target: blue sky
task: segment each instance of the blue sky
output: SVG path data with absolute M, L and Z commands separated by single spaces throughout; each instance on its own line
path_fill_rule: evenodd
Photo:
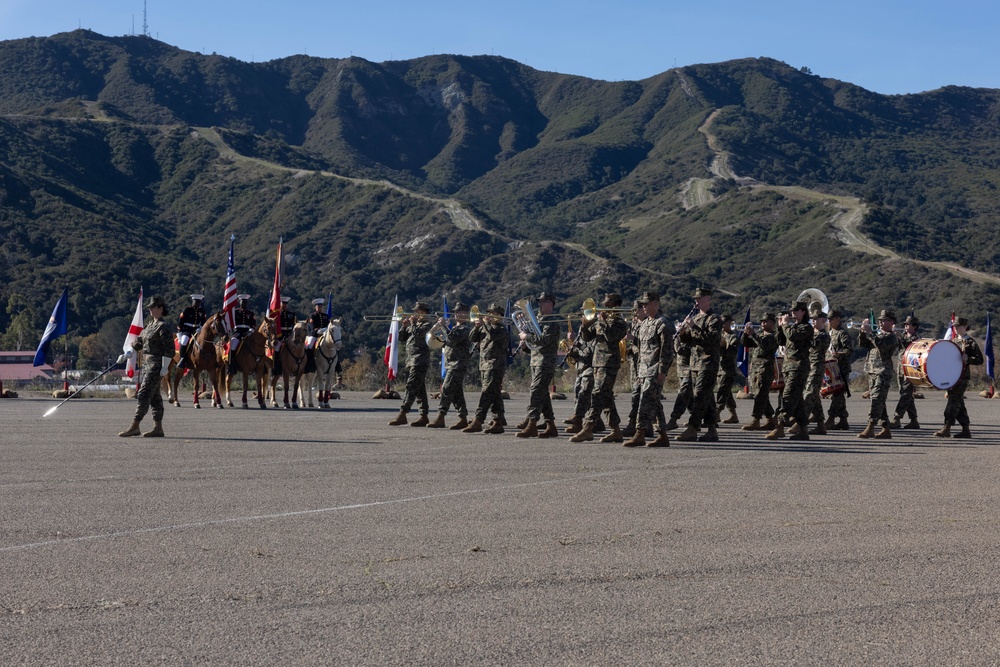
M 797 67 L 808 66 L 815 74 L 851 82 L 882 94 L 915 93 L 951 84 L 1000 89 L 998 22 L 1000 3 L 983 1 L 843 0 L 839 2 L 718 0 L 712 3 L 668 0 L 567 1 L 507 0 L 503 2 L 366 0 L 287 0 L 282 2 L 257 0 L 146 0 L 150 36 L 181 48 L 260 62 L 296 54 L 338 58 L 353 55 L 376 61 L 408 59 L 435 53 L 492 54 L 517 60 L 535 68 L 610 80 L 639 80 L 677 66 L 759 56 L 772 57 Z M 142 31 L 143 0 L 0 0 L 0 40 L 49 35 L 84 27 L 110 36 Z

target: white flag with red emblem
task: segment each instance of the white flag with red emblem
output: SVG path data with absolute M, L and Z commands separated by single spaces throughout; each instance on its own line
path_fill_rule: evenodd
M 136 309 L 123 346 L 123 351 L 127 354 L 133 350 L 132 345 L 138 338 L 144 329 L 143 310 L 143 295 L 141 287 Z M 136 357 L 134 354 L 126 360 L 126 375 L 130 378 L 134 377 L 136 368 Z
M 944 340 L 952 341 L 955 337 L 956 334 L 955 329 L 955 315 L 954 311 L 951 315 L 951 321 L 949 326 L 946 331 L 944 336 Z
M 387 340 L 384 361 L 388 368 L 388 380 L 391 381 L 396 379 L 398 372 L 398 349 L 399 321 L 395 316 L 398 305 L 398 294 L 395 299 L 392 315 L 393 315 Z

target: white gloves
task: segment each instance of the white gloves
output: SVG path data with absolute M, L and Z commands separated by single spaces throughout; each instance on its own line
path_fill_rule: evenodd
M 168 374 L 169 370 L 169 365 L 173 358 L 165 356 L 161 358 L 161 363 L 160 376 L 162 377 Z
M 129 349 L 119 356 L 116 363 L 120 364 L 133 357 L 135 353 L 133 349 Z

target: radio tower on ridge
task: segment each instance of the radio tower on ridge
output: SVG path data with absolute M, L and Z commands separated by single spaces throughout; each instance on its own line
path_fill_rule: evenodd
M 144 37 L 149 37 L 147 17 L 147 0 L 144 0 L 143 21 L 142 29 Z

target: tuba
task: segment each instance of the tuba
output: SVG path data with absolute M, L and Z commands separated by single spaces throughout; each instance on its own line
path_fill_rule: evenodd
M 448 331 L 443 323 L 435 323 L 425 336 L 426 343 L 431 350 L 438 350 L 443 348 L 447 340 L 447 335 Z
M 535 337 L 541 337 L 542 332 L 529 298 L 525 298 L 517 301 L 514 305 L 512 312 L 512 318 L 515 325 L 519 332 Z M 540 346 L 525 340 L 525 343 L 529 349 L 535 350 Z
M 813 310 L 817 304 L 823 312 L 829 314 L 830 310 L 830 305 L 826 296 L 821 290 L 814 288 L 808 288 L 799 294 L 795 301 L 801 301 L 807 303 L 807 312 Z

